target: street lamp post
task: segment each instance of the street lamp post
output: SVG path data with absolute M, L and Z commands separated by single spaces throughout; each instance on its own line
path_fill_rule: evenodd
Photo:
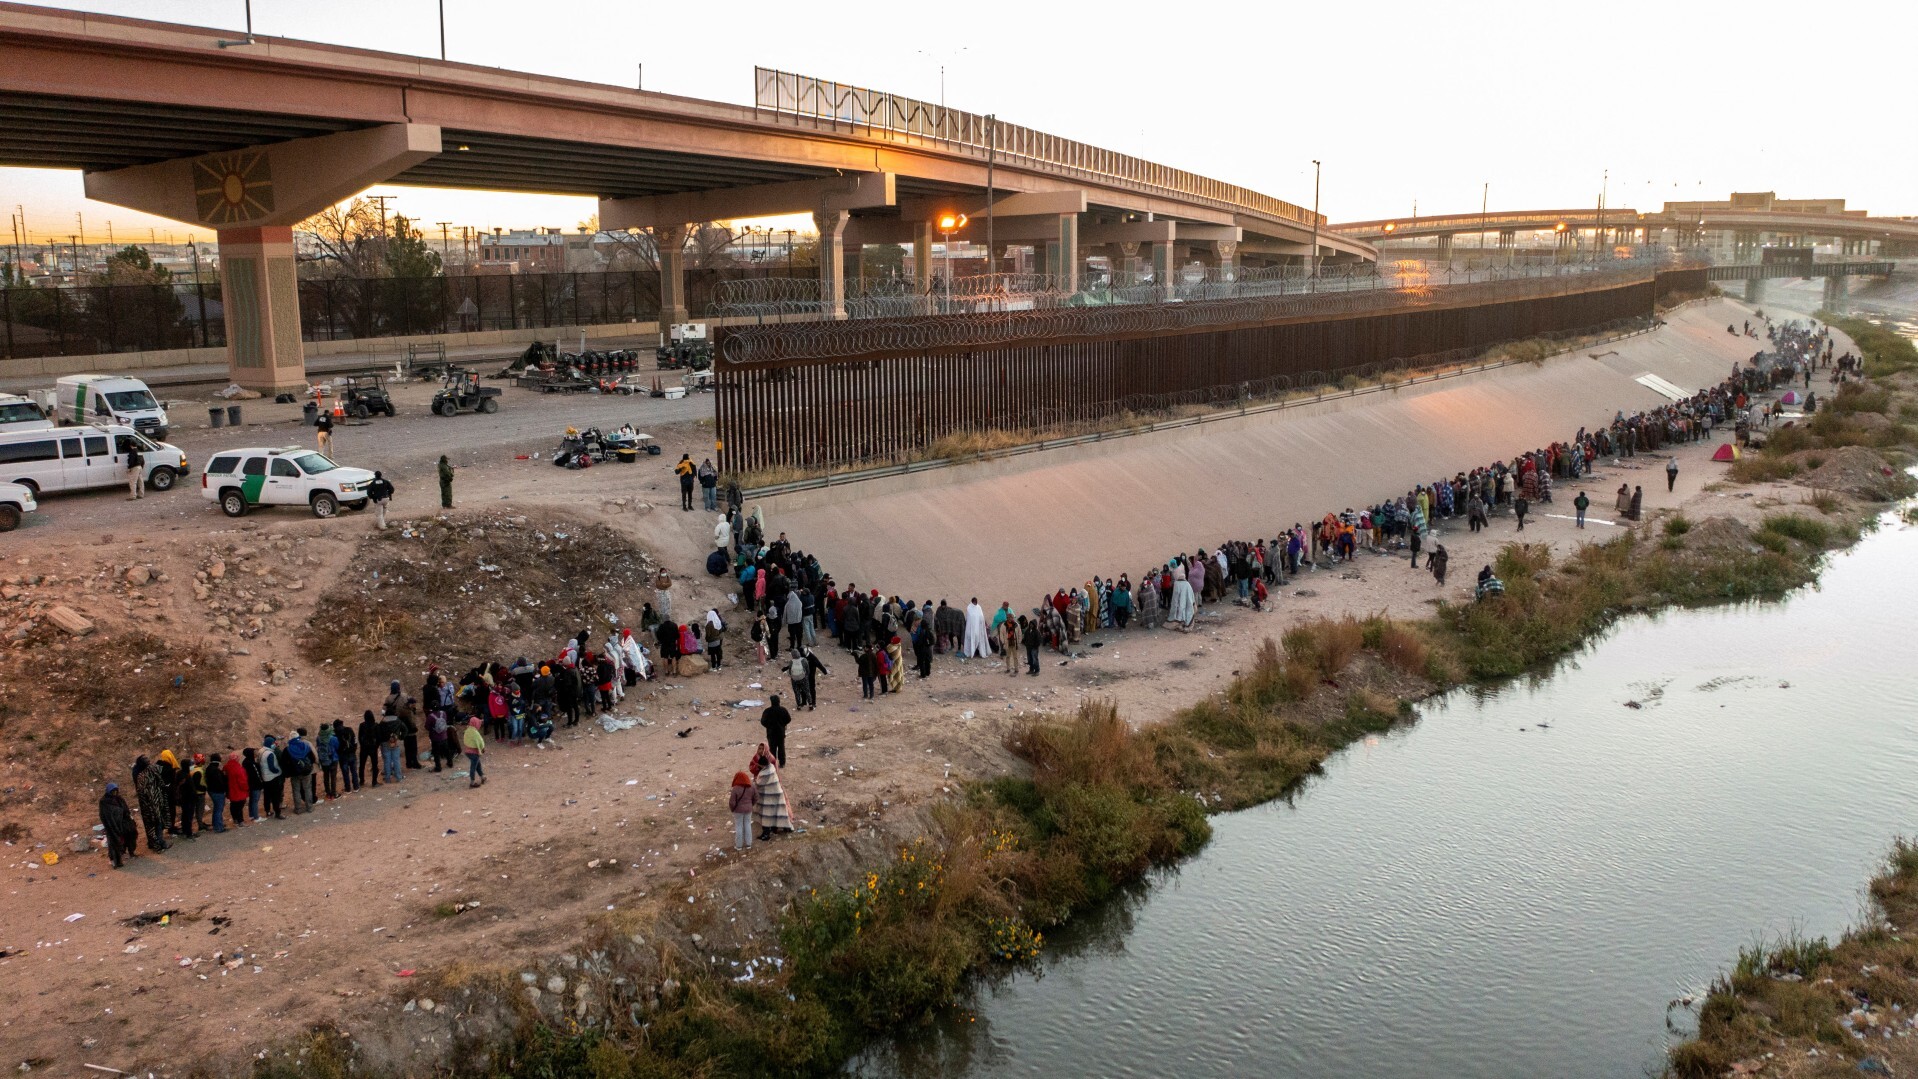
M 1315 282 L 1318 276 L 1319 260 L 1319 212 L 1321 161 L 1315 158 L 1312 162 L 1315 168 L 1314 196 L 1312 222 L 1312 245 L 1308 265 L 1310 278 Z M 1316 283 L 1312 288 L 1316 291 Z
M 988 274 L 996 277 L 998 267 L 995 252 L 994 221 L 994 172 L 996 152 L 996 114 L 987 114 L 986 119 L 988 139 L 987 144 L 986 236 Z
M 963 228 L 967 222 L 967 215 L 956 213 L 941 214 L 937 222 L 937 226 L 941 232 L 944 240 L 944 265 L 946 284 L 946 301 L 949 312 L 953 283 L 952 254 L 950 239 L 952 232 Z

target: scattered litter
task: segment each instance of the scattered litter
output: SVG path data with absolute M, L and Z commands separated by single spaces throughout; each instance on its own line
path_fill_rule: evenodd
M 415 974 L 415 970 L 410 968 L 408 969 L 403 969 L 396 972 L 396 976 L 401 977 L 410 977 Z
M 86 916 L 82 913 L 73 913 L 62 919 L 67 923 L 73 923 L 79 921 Z

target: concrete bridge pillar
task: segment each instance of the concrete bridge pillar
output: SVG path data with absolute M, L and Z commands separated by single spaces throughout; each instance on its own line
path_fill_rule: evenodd
M 1217 271 L 1216 275 L 1219 280 L 1228 281 L 1236 280 L 1238 275 L 1238 241 L 1207 241 L 1199 245 L 1208 266 Z
M 1764 302 L 1766 280 L 1762 278 L 1754 277 L 1747 280 L 1745 286 L 1745 299 L 1747 303 L 1756 304 Z
M 1824 280 L 1822 305 L 1824 309 L 1840 314 L 1845 314 L 1848 306 L 1848 278 L 1842 275 L 1833 274 Z
M 441 133 L 437 126 L 401 123 L 85 174 L 84 183 L 88 197 L 215 230 L 219 237 L 230 380 L 265 395 L 304 389 L 305 373 L 292 225 L 440 153 Z
M 1158 287 L 1162 299 L 1169 300 L 1174 294 L 1174 274 L 1177 267 L 1174 241 L 1146 243 L 1146 254 L 1154 282 Z
M 660 274 L 659 287 L 659 322 L 663 336 L 668 325 L 689 321 L 689 313 L 685 277 L 686 264 L 685 243 L 692 229 L 688 224 L 653 226 L 652 233 Z
M 1079 291 L 1081 270 L 1083 263 L 1078 241 L 1078 216 L 1075 212 L 1057 215 L 1058 234 L 1056 239 L 1048 237 L 1043 246 L 1045 267 L 1041 272 L 1054 276 L 1057 289 L 1071 293 Z
M 1450 233 L 1442 233 L 1437 236 L 1437 252 L 1436 257 L 1437 261 L 1449 263 L 1452 259 L 1454 235 Z
M 1497 234 L 1497 248 L 1499 253 L 1505 256 L 1508 261 L 1515 255 L 1517 230 L 1507 229 L 1500 229 Z
M 845 250 L 844 233 L 851 214 L 846 210 L 821 210 L 813 212 L 812 216 L 818 233 L 818 256 L 819 288 L 822 316 L 832 319 L 846 318 L 845 297 Z
M 913 228 L 913 263 L 916 287 L 923 295 L 931 288 L 933 281 L 933 250 L 934 230 L 931 221 L 916 221 Z
M 225 310 L 228 357 L 232 381 L 261 392 L 282 392 L 304 386 L 305 374 L 293 234 L 290 226 L 219 229 L 220 277 Z

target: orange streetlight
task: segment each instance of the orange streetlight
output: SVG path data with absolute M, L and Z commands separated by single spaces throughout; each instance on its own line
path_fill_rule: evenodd
M 949 305 L 952 288 L 953 275 L 952 268 L 952 254 L 950 246 L 950 237 L 952 232 L 963 229 L 969 220 L 964 213 L 947 212 L 940 215 L 936 221 L 936 226 L 942 234 L 944 241 L 944 254 L 947 300 Z

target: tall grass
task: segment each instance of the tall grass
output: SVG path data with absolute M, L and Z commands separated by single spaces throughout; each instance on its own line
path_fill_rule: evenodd
M 1918 347 L 1896 331 L 1861 318 L 1839 316 L 1820 310 L 1815 317 L 1836 327 L 1857 343 L 1864 358 L 1864 372 L 1867 377 L 1874 378 L 1903 372 L 1918 371 Z
M 1900 930 L 1918 919 L 1918 847 L 1899 837 L 1870 886 L 1870 909 L 1864 923 L 1845 932 L 1837 942 L 1793 933 L 1740 950 L 1731 969 L 1714 981 L 1700 1008 L 1697 1036 L 1670 1051 L 1668 1073 L 1678 1079 L 1704 1079 L 1727 1074 L 1736 1062 L 1758 1057 L 1805 1060 L 1814 1048 L 1831 1057 L 1833 1047 L 1852 1047 L 1867 1053 L 1878 1028 L 1901 1025 L 1918 1001 L 1918 987 L 1908 975 L 1918 968 L 1918 939 L 1907 940 Z M 1862 1003 L 1871 1018 L 1855 1022 L 1846 1016 Z M 1864 1071 L 1842 1062 L 1838 1065 L 1846 1075 Z M 1847 1027 L 1865 1033 L 1871 1041 L 1860 1043 Z

